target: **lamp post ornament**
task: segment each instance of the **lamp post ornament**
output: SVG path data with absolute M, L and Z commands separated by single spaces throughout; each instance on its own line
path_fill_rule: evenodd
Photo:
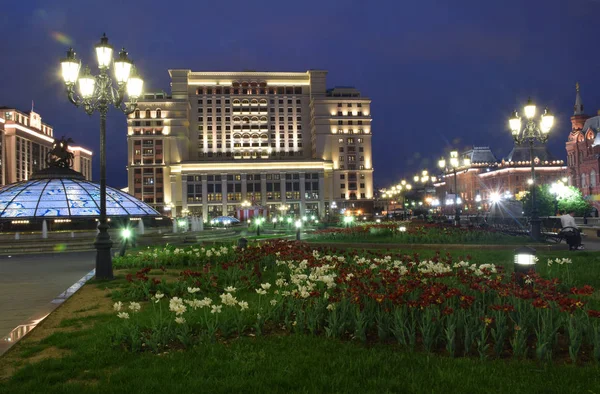
M 106 117 L 110 104 L 129 116 L 137 107 L 137 101 L 142 92 L 143 81 L 139 76 L 125 49 L 119 53 L 119 58 L 113 61 L 113 48 L 109 43 L 105 33 L 95 48 L 99 71 L 98 75 L 92 76 L 87 65 L 80 74 L 81 64 L 72 48 L 67 51 L 67 57 L 61 61 L 62 76 L 66 86 L 66 90 L 69 101 L 77 107 L 81 107 L 90 116 L 98 110 L 100 117 L 100 214 L 98 228 L 99 232 L 94 244 L 96 251 L 96 279 L 113 279 L 111 251 L 112 243 L 108 230 L 106 207 Z M 115 73 L 115 82 L 108 72 L 112 62 Z M 77 93 L 75 87 L 76 83 L 79 88 Z M 124 101 L 127 94 L 129 101 Z
M 529 148 L 531 172 L 531 201 L 532 207 L 530 223 L 531 223 L 531 236 L 534 240 L 539 241 L 541 236 L 541 221 L 539 217 L 537 205 L 537 195 L 535 176 L 535 166 L 534 147 L 536 140 L 543 144 L 548 140 L 549 133 L 554 124 L 554 117 L 546 107 L 538 124 L 534 119 L 536 112 L 536 106 L 532 101 L 530 97 L 523 110 L 525 117 L 525 125 L 522 124 L 521 118 L 516 109 L 509 121 L 509 126 L 514 140 L 516 144 L 520 145 L 525 143 L 529 143 Z

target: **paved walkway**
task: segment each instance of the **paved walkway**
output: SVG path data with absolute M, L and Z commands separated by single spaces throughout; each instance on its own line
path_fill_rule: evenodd
M 95 265 L 95 252 L 81 252 L 77 253 L 63 253 L 13 256 L 0 256 L 0 340 L 16 327 L 32 320 L 44 317 L 52 308 L 51 301 L 93 269 Z M 0 355 L 2 352 L 2 344 L 0 344 Z

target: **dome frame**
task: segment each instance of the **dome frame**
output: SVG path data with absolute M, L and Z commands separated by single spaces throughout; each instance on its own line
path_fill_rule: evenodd
M 21 219 L 27 219 L 68 218 L 73 219 L 98 218 L 100 214 L 100 189 L 99 185 L 76 176 L 72 177 L 54 176 L 56 177 L 34 177 L 30 180 L 8 185 L 0 190 L 0 220 Z M 107 186 L 106 197 L 107 217 L 137 217 L 162 216 L 156 210 L 147 204 L 124 192 Z

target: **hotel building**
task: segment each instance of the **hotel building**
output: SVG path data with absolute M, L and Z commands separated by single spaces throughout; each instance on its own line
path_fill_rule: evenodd
M 188 213 L 209 218 L 222 215 L 233 215 L 243 201 L 268 208 L 272 213 L 285 206 L 291 214 L 324 216 L 344 208 L 370 214 L 373 206 L 373 172 L 371 148 L 371 100 L 352 87 L 326 88 L 327 71 L 313 70 L 302 72 L 195 72 L 185 69 L 169 70 L 171 78 L 171 94 L 159 93 L 147 94 L 139 102 L 138 108 L 128 119 L 128 186 L 131 194 L 161 211 L 177 216 Z
M 33 172 L 46 167 L 46 157 L 54 142 L 53 129 L 50 125 L 43 123 L 39 114 L 33 111 L 26 113 L 11 107 L 0 107 L 0 180 L 2 185 L 28 180 Z M 73 169 L 83 174 L 87 180 L 91 180 L 92 174 L 92 152 L 79 146 L 74 146 L 69 148 L 74 155 L 74 162 Z

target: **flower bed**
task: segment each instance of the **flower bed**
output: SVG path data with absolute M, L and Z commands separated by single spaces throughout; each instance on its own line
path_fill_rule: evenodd
M 424 244 L 461 244 L 470 243 L 489 244 L 524 243 L 527 239 L 511 236 L 487 229 L 457 227 L 441 224 L 417 224 L 413 223 L 405 224 L 381 223 L 383 224 L 367 224 L 344 228 L 329 228 L 315 231 L 314 234 L 318 240 L 348 242 L 385 242 L 407 244 L 419 243 Z
M 494 265 L 473 263 L 467 259 L 458 261 L 448 254 L 424 260 L 417 255 L 387 255 L 382 253 L 346 254 L 328 249 L 313 250 L 305 243 L 276 241 L 234 253 L 229 263 L 200 263 L 200 270 L 183 270 L 175 282 L 149 277 L 158 261 L 128 278 L 128 286 L 116 296 L 123 298 L 114 306 L 123 323 L 115 325 L 113 337 L 115 342 L 133 350 L 149 349 L 158 352 L 167 347 L 188 347 L 207 339 L 220 340 L 237 336 L 285 332 L 302 333 L 363 342 L 397 343 L 406 348 L 455 356 L 535 358 L 545 361 L 554 358 L 569 358 L 574 362 L 594 359 L 600 361 L 600 312 L 586 307 L 586 298 L 595 292 L 590 286 L 571 287 L 566 273 L 571 260 L 559 259 L 548 262 L 554 270 L 568 281 L 545 279 L 531 272 L 525 279 L 525 287 L 519 286 L 513 275 Z M 148 300 L 148 306 L 137 303 Z M 130 301 L 129 307 L 120 301 Z

